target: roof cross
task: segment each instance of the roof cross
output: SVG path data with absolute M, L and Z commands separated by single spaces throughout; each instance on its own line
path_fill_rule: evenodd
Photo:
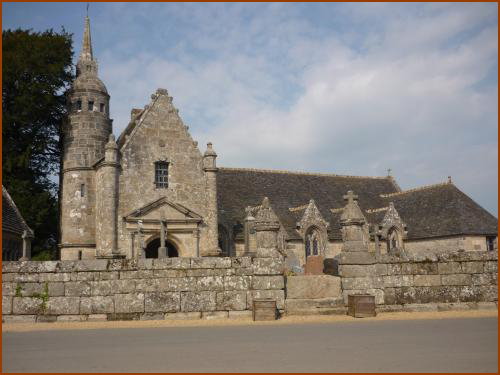
M 343 196 L 344 200 L 346 200 L 349 202 L 347 203 L 352 203 L 357 200 L 358 200 L 358 195 L 354 194 L 352 190 L 349 190 L 346 195 Z

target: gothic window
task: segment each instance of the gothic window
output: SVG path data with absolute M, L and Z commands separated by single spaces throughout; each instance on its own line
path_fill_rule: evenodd
M 159 162 L 155 162 L 155 182 L 156 188 L 167 188 L 168 186 L 168 162 L 162 161 L 157 161 Z
M 88 109 L 89 111 L 93 111 L 94 105 L 94 101 L 89 101 L 88 104 Z
M 389 232 L 387 237 L 388 243 L 388 250 L 391 250 L 396 249 L 400 247 L 399 242 L 398 233 L 396 229 L 394 228 L 392 228 Z
M 306 257 L 313 255 L 314 256 L 320 255 L 320 234 L 318 229 L 313 227 L 306 233 L 305 240 L 305 247 Z

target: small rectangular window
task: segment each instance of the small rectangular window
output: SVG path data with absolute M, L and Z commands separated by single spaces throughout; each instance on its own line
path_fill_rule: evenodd
M 75 107 L 75 111 L 76 110 L 78 111 L 82 109 L 82 102 L 83 101 L 79 100 L 74 103 Z
M 78 260 L 82 260 L 82 256 L 83 254 L 82 250 L 79 250 L 78 253 Z
M 94 107 L 94 103 L 93 101 L 89 101 L 88 104 L 88 109 L 89 111 L 93 111 Z
M 100 103 L 100 112 L 104 112 L 105 108 L 105 105 L 102 103 Z
M 80 189 L 81 197 L 84 197 L 85 193 L 85 184 L 81 184 Z
M 168 186 L 168 162 L 167 162 L 160 161 L 155 163 L 155 184 L 157 188 L 167 188 Z
M 488 237 L 486 238 L 487 246 L 487 250 L 489 251 L 493 251 L 495 246 L 495 238 L 497 237 Z

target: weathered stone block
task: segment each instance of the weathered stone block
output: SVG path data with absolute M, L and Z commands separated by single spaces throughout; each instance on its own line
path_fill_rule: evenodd
M 62 272 L 95 271 L 103 271 L 107 270 L 108 260 L 102 259 L 95 259 L 91 260 L 67 261 L 59 261 L 58 271 Z
M 226 311 L 212 311 L 208 312 L 202 312 L 201 318 L 203 319 L 210 320 L 223 319 L 227 319 L 228 317 L 228 312 Z
M 335 307 L 344 306 L 344 300 L 343 295 L 339 297 L 333 298 L 307 299 L 292 299 L 286 298 L 285 303 L 285 309 L 287 312 L 293 310 L 318 309 L 316 308 L 331 308 Z
M 6 315 L 2 317 L 5 323 L 35 323 L 36 321 L 36 315 Z
M 153 271 L 151 270 L 140 270 L 136 271 L 120 271 L 120 279 L 141 279 L 150 278 L 154 277 Z
M 2 274 L 8 273 L 12 273 L 19 272 L 21 268 L 21 262 L 17 261 L 2 261 Z
M 225 278 L 221 276 L 205 276 L 207 277 L 202 277 L 196 278 L 196 290 L 199 291 L 220 291 L 224 290 L 224 288 Z
M 80 297 L 49 297 L 46 306 L 45 314 L 50 315 L 74 315 L 79 314 L 80 304 Z
M 96 321 L 107 321 L 107 314 L 91 314 L 90 316 L 89 314 L 87 319 L 89 322 Z
M 434 295 L 434 302 L 458 302 L 461 288 L 457 286 L 435 286 L 431 288 Z
M 162 269 L 181 269 L 185 270 L 190 268 L 191 266 L 191 259 L 189 258 L 185 258 L 178 257 L 174 258 L 167 258 L 155 259 L 153 263 L 153 269 L 157 270 Z
M 142 270 L 151 270 L 153 269 L 153 265 L 154 259 L 150 259 L 142 258 L 137 260 L 137 269 Z
M 253 299 L 271 299 L 276 301 L 278 309 L 284 309 L 285 305 L 284 304 L 285 297 L 284 294 L 284 290 L 256 290 L 252 291 L 247 291 L 247 309 L 253 309 Z
M 90 282 L 91 288 L 91 296 L 103 296 L 116 294 L 123 293 L 130 293 L 134 292 L 136 287 L 136 283 L 143 282 L 147 283 L 154 279 L 137 280 L 131 279 L 124 279 L 122 280 L 106 280 Z
M 41 298 L 27 297 L 14 297 L 13 302 L 12 313 L 18 315 L 23 315 L 38 314 L 42 312 L 43 301 Z
M 441 285 L 441 276 L 439 275 L 415 275 L 413 279 L 413 284 L 418 287 L 421 286 L 437 286 Z
M 110 280 L 114 280 L 119 279 L 119 272 L 99 272 L 95 274 L 99 276 L 94 277 L 96 281 Z
M 166 290 L 160 287 L 161 282 L 165 283 L 169 281 L 163 281 L 160 279 L 156 279 L 152 278 L 150 279 L 144 279 L 132 280 L 130 281 L 135 281 L 135 290 L 138 292 L 153 292 L 162 290 Z
M 396 276 L 374 276 L 372 277 L 366 277 L 344 278 L 341 279 L 342 285 L 342 289 L 346 290 L 359 289 L 373 289 L 380 288 L 384 286 L 384 281 L 386 277 L 398 277 Z M 390 286 L 389 284 L 385 286 Z
M 16 293 L 17 284 L 16 283 L 6 282 L 2 282 L 2 296 L 14 296 Z
M 414 271 L 413 266 L 415 265 L 412 263 L 401 263 L 401 274 L 404 275 L 413 275 Z
M 377 261 L 374 254 L 367 252 L 342 252 L 339 257 L 339 265 L 345 265 L 349 264 L 358 265 L 373 264 L 377 263 Z
M 252 289 L 283 289 L 284 287 L 284 277 L 282 276 L 255 276 L 253 277 L 252 278 Z
M 166 313 L 164 317 L 165 320 L 196 320 L 201 319 L 201 312 L 177 312 L 175 313 Z
M 448 285 L 452 286 L 459 285 L 471 285 L 472 283 L 471 275 L 469 274 L 451 274 L 449 275 L 441 275 L 441 281 L 442 285 Z
M 43 273 L 39 275 L 39 278 L 40 282 L 67 282 L 71 280 L 71 274 L 69 273 Z
M 487 302 L 498 301 L 498 285 L 483 285 L 479 286 L 473 286 L 474 293 L 477 297 L 476 301 Z
M 456 262 L 449 262 L 445 263 L 438 263 L 438 270 L 439 274 L 460 274 L 462 271 L 460 263 Z
M 131 312 L 127 313 L 110 313 L 106 314 L 107 316 L 107 320 L 110 321 L 136 321 L 141 319 L 141 318 L 144 314 L 142 313 L 134 312 Z
M 96 272 L 77 272 L 71 274 L 71 281 L 93 281 L 96 275 L 98 276 L 98 273 Z
M 235 257 L 231 259 L 232 264 L 230 265 L 234 268 L 249 267 L 251 267 L 252 262 L 251 257 Z
M 200 257 L 198 258 L 191 258 L 191 268 L 231 268 L 231 257 L 220 258 L 222 257 Z
M 141 314 L 140 319 L 141 321 L 150 320 L 164 320 L 164 316 L 165 314 L 161 312 L 155 312 L 147 313 L 148 312 Z
M 20 267 L 19 272 L 38 273 L 51 272 L 55 272 L 58 266 L 59 261 L 26 261 L 24 262 L 20 262 Z
M 224 292 L 219 292 L 216 297 L 217 301 L 217 305 L 216 310 L 246 310 L 246 305 L 247 291 L 226 291 Z
M 11 296 L 2 295 L 2 313 L 3 315 L 7 315 L 12 313 L 12 303 L 13 297 Z
M 484 263 L 484 272 L 498 272 L 498 262 L 496 261 L 488 261 Z
M 145 297 L 144 293 L 136 293 L 132 294 L 117 294 L 114 296 L 115 308 L 115 313 L 140 313 L 144 312 L 144 301 Z
M 389 264 L 387 264 L 387 274 L 390 275 L 401 275 L 402 271 L 401 268 L 401 264 L 393 263 Z
M 463 273 L 467 273 L 476 274 L 482 273 L 484 270 L 484 262 L 464 262 L 461 264 Z
M 48 285 L 48 296 L 53 297 L 65 296 L 65 290 L 64 283 L 62 282 L 49 282 Z
M 114 298 L 110 296 L 94 296 L 92 297 L 81 297 L 80 304 L 80 314 L 99 314 L 114 313 Z
M 253 267 L 243 267 L 234 269 L 234 275 L 239 276 L 249 276 L 253 275 Z
M 482 273 L 480 274 L 473 274 L 472 277 L 472 285 L 487 285 L 491 284 L 492 279 L 491 274 L 487 273 Z
M 72 322 L 83 321 L 87 321 L 87 316 L 85 315 L 60 315 L 58 316 L 57 317 L 57 321 L 60 322 Z
M 339 268 L 339 272 L 340 276 L 345 277 L 364 277 L 373 276 L 376 274 L 375 269 L 375 265 L 340 265 Z
M 436 263 L 424 262 L 421 262 L 417 263 L 412 263 L 411 266 L 411 273 L 415 275 L 437 275 L 438 273 L 438 264 Z
M 2 282 L 13 282 L 15 278 L 16 273 L 6 273 L 2 274 Z
M 181 292 L 181 312 L 204 311 L 212 311 L 216 310 L 216 292 L 210 291 L 203 291 L 199 292 Z
M 320 275 L 316 276 L 291 276 L 287 277 L 286 286 L 287 284 L 287 298 L 306 299 L 337 297 L 341 296 L 341 278 L 339 277 L 327 275 Z
M 231 319 L 252 319 L 252 311 L 244 310 L 246 311 L 229 311 L 228 314 L 228 318 Z
M 375 264 L 375 275 L 378 276 L 382 276 L 389 275 L 388 266 L 388 264 Z
M 396 288 L 384 288 L 384 304 L 389 305 L 396 305 Z
M 182 278 L 169 278 L 159 279 L 158 291 L 197 291 L 197 282 L 195 277 L 184 277 Z
M 403 305 L 403 311 L 408 312 L 434 312 L 438 311 L 438 309 L 437 304 L 433 303 L 425 303 L 421 304 L 417 303 L 413 303 L 415 304 L 409 304 Z
M 40 281 L 39 278 L 39 274 L 19 273 L 18 274 L 14 274 L 13 280 L 11 281 L 18 282 L 28 282 L 35 283 Z
M 162 278 L 170 277 L 168 278 L 176 277 L 197 276 L 209 276 L 207 275 L 194 275 L 188 274 L 188 272 L 197 271 L 214 271 L 212 270 L 194 270 L 172 269 L 161 269 L 159 270 L 153 270 L 153 277 Z M 226 271 L 224 270 L 215 270 L 218 271 Z
M 19 283 L 19 289 L 21 296 L 26 297 L 34 296 L 38 296 L 45 292 L 45 284 L 39 283 Z
M 90 282 L 84 281 L 81 281 L 77 282 L 69 282 L 65 283 L 65 295 L 68 296 L 90 296 L 91 294 L 91 287 Z
M 277 258 L 254 258 L 252 263 L 253 273 L 256 275 L 282 275 L 284 270 L 284 260 Z
M 224 290 L 229 290 L 227 291 L 236 290 L 249 290 L 251 285 L 251 277 L 249 276 L 228 276 L 224 277 Z
M 180 311 L 180 292 L 155 292 L 153 293 L 145 293 L 145 312 L 175 312 Z

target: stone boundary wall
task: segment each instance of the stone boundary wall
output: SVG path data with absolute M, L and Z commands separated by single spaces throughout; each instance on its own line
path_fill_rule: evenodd
M 492 252 L 462 252 L 435 254 L 415 255 L 404 257 L 385 255 L 376 256 L 370 253 L 362 252 L 342 253 L 339 258 L 339 274 L 341 278 L 342 291 L 345 304 L 349 294 L 369 293 L 375 296 L 376 305 L 401 305 L 438 303 L 471 303 L 498 302 L 498 251 Z
M 253 298 L 270 298 L 276 300 L 278 309 L 284 310 L 284 288 L 283 261 L 275 258 L 225 257 L 177 258 L 129 260 L 33 261 L 2 262 L 2 316 L 4 322 L 23 321 L 52 321 L 173 319 L 250 316 Z

